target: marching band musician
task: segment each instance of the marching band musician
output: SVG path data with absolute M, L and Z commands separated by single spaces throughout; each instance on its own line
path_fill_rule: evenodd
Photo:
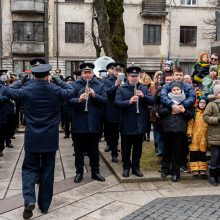
M 144 176 L 140 169 L 140 161 L 142 152 L 142 148 L 143 136 L 146 132 L 147 128 L 147 106 L 154 104 L 154 99 L 151 95 L 146 86 L 143 85 L 138 82 L 139 81 L 138 77 L 141 70 L 141 68 L 137 66 L 133 66 L 126 69 L 126 71 L 128 74 L 128 81 L 117 89 L 116 96 L 116 103 L 121 110 L 121 142 L 122 150 L 123 172 L 123 177 L 129 177 L 130 169 L 132 166 L 132 173 L 139 177 Z M 133 146 L 132 157 L 132 163 L 130 160 L 132 146 Z
M 74 179 L 74 183 L 79 183 L 83 178 L 83 174 L 84 158 L 83 154 L 84 150 L 86 150 L 90 159 L 90 164 L 91 168 L 92 178 L 99 181 L 105 181 L 104 177 L 100 175 L 99 164 L 99 157 L 98 146 L 99 138 L 102 128 L 103 109 L 106 102 L 106 94 L 104 90 L 104 85 L 94 77 L 93 68 L 94 70 L 94 65 L 91 63 L 85 63 L 80 65 L 81 72 L 81 76 L 74 84 L 73 82 L 73 87 L 76 91 L 76 97 L 70 100 L 69 99 L 69 104 L 74 106 L 73 110 L 72 119 L 74 123 L 72 123 L 72 135 L 74 140 L 75 158 L 76 175 Z
M 118 150 L 119 130 L 120 110 L 116 104 L 115 105 L 115 100 L 116 92 L 118 88 L 121 84 L 122 82 L 119 78 L 119 72 L 122 72 L 122 68 L 126 67 L 125 66 L 124 64 L 116 63 L 115 62 L 114 66 L 117 66 L 118 69 L 113 71 L 113 74 L 108 77 L 105 81 L 104 84 L 104 88 L 106 92 L 108 99 L 106 106 L 105 117 L 105 123 L 106 139 L 108 143 L 109 148 L 111 151 L 112 158 L 112 162 L 117 163 L 118 161 L 117 156 L 118 158 Z

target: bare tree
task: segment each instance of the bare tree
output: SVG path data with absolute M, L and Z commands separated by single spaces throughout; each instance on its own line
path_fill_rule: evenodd
M 14 57 L 13 50 L 15 51 L 16 49 L 14 45 L 13 47 L 13 35 L 11 29 L 12 28 L 9 28 L 7 33 L 4 33 L 4 35 L 6 39 L 5 43 L 2 44 L 2 48 L 4 56 L 8 57 L 7 58 L 7 60 L 12 68 L 11 70 L 14 71 Z
M 123 18 L 124 9 L 123 6 L 124 0 L 93 0 L 93 20 L 92 27 L 94 31 L 94 23 L 96 21 L 98 29 L 98 36 L 93 35 L 95 32 L 92 35 L 94 42 L 95 50 L 103 48 L 105 55 L 111 57 L 118 62 L 127 63 L 127 50 L 128 48 L 125 42 L 125 34 Z M 101 45 L 99 44 L 101 41 Z

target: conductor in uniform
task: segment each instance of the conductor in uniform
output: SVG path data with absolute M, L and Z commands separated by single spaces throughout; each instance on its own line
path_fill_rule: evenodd
M 84 156 L 83 154 L 86 150 L 90 159 L 91 173 L 91 177 L 96 180 L 101 181 L 105 181 L 105 178 L 100 174 L 99 165 L 99 157 L 98 146 L 100 134 L 102 131 L 102 127 L 103 111 L 106 101 L 106 94 L 104 90 L 104 85 L 94 77 L 93 68 L 94 70 L 94 65 L 91 63 L 85 63 L 80 65 L 81 73 L 81 77 L 76 81 L 72 85 L 76 92 L 76 97 L 68 101 L 70 105 L 74 106 L 72 116 L 73 123 L 72 124 L 72 136 L 74 141 L 75 159 L 76 175 L 74 179 L 74 183 L 79 183 L 83 179 L 84 163 Z
M 147 112 L 148 105 L 152 105 L 154 103 L 154 99 L 148 90 L 147 87 L 139 83 L 139 75 L 141 68 L 137 66 L 133 66 L 126 69 L 128 75 L 127 82 L 117 89 L 116 96 L 116 103 L 121 110 L 121 144 L 122 150 L 123 172 L 123 177 L 129 177 L 130 173 L 130 168 L 132 168 L 132 173 L 139 177 L 144 176 L 140 169 L 140 162 L 142 151 L 143 136 L 146 132 L 147 128 L 147 118 L 148 110 Z M 131 150 L 133 146 L 132 155 L 132 160 L 130 162 Z
M 59 118 L 62 102 L 66 99 L 73 97 L 73 90 L 62 89 L 53 83 L 50 83 L 48 79 L 49 71 L 51 70 L 52 66 L 48 64 L 42 64 L 32 69 L 32 74 L 36 77 L 32 81 L 24 82 L 28 79 L 24 76 L 22 80 L 12 84 L 12 88 L 6 88 L 5 95 L 10 98 L 22 100 L 21 101 L 23 105 L 26 124 L 24 143 L 25 154 L 22 169 L 22 189 L 24 201 L 24 207 L 23 218 L 28 219 L 32 217 L 35 206 L 36 199 L 35 194 L 35 185 L 37 177 L 39 177 L 39 186 L 38 199 L 37 201 L 39 208 L 43 214 L 47 213 L 52 200 L 54 179 L 55 157 L 58 148 L 59 132 Z

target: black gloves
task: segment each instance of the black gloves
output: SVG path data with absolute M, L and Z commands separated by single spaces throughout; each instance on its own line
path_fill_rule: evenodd
M 26 82 L 28 81 L 28 76 L 27 75 L 23 75 L 22 77 L 21 75 L 20 81 L 22 85 Z
M 52 82 L 56 84 L 56 85 L 60 85 L 62 81 L 58 76 L 52 76 Z

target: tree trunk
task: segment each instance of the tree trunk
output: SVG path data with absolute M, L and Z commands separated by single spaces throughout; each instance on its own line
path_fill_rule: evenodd
M 127 62 L 127 52 L 128 48 L 125 42 L 125 32 L 123 18 L 124 9 L 123 6 L 123 0 L 94 0 L 93 6 L 95 10 L 96 14 L 95 17 L 97 22 L 98 28 L 99 37 L 104 51 L 106 56 L 108 56 L 112 57 L 115 61 L 120 62 L 126 64 Z

